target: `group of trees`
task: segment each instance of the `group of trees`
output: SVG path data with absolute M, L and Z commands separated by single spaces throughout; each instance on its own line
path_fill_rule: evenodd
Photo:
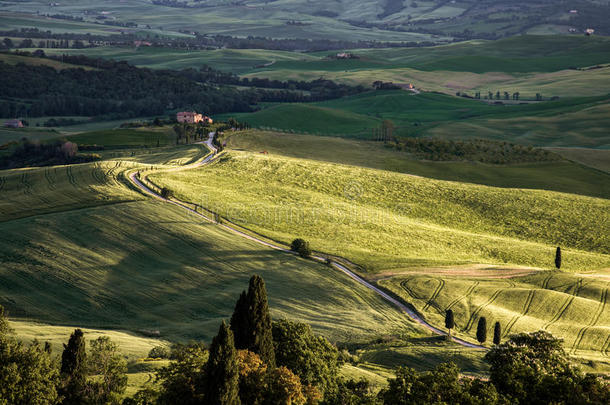
M 48 343 L 43 345 L 36 341 L 27 344 L 17 341 L 11 332 L 3 309 L 0 305 L 0 403 L 20 405 L 35 404 L 67 404 L 71 405 L 92 404 L 115 404 L 120 402 L 127 385 L 127 368 L 126 361 L 120 353 L 118 346 L 105 336 L 90 341 L 90 348 L 87 353 L 84 333 L 79 329 L 75 329 L 66 345 L 60 358 L 54 356 Z
M 177 109 L 193 109 L 213 114 L 227 112 L 250 112 L 259 101 L 316 101 L 339 97 L 364 91 L 362 86 L 349 86 L 322 79 L 309 82 L 297 81 L 282 82 L 263 79 L 240 79 L 233 75 L 216 71 L 206 66 L 200 70 L 188 69 L 180 71 L 137 68 L 126 63 L 78 56 L 63 56 L 62 61 L 94 69 L 73 68 L 60 70 L 47 66 L 31 64 L 12 65 L 0 62 L 0 117 L 71 115 L 88 116 L 107 116 L 112 119 L 159 115 Z M 236 84 L 251 87 L 243 91 L 228 85 Z
M 484 344 L 487 339 L 487 319 L 484 317 L 480 317 L 478 321 L 476 335 L 477 340 L 480 344 Z M 451 336 L 451 331 L 455 326 L 455 317 L 454 313 L 452 309 L 447 309 L 445 312 L 445 327 L 447 328 L 449 339 Z M 496 322 L 494 326 L 493 345 L 499 345 L 501 341 L 501 326 L 500 322 Z
M 0 157 L 0 169 L 9 169 L 21 167 L 42 166 L 61 165 L 89 162 L 100 158 L 96 155 L 84 154 L 78 154 L 78 144 L 69 141 L 39 142 L 32 142 L 25 138 L 19 142 L 17 142 L 11 154 Z M 13 146 L 11 143 L 7 145 Z
M 242 404 L 265 405 L 356 405 L 497 404 L 610 404 L 610 387 L 608 382 L 592 374 L 584 374 L 572 365 L 559 340 L 544 331 L 514 335 L 505 343 L 498 343 L 484 355 L 490 366 L 490 379 L 463 378 L 454 363 L 441 364 L 430 372 L 419 372 L 407 367 L 400 367 L 384 389 L 375 394 L 366 380 L 347 380 L 338 374 L 342 361 L 337 348 L 324 338 L 315 335 L 308 325 L 284 320 L 277 322 L 271 321 L 265 283 L 258 275 L 250 278 L 248 290 L 241 293 L 228 326 L 223 320 L 208 349 L 203 343 L 176 344 L 169 354 L 165 348 L 153 348 L 149 357 L 170 357 L 170 363 L 157 372 L 156 383 L 121 401 L 124 405 L 207 404 L 230 405 Z M 115 345 L 105 336 L 92 341 L 87 352 L 83 331 L 76 329 L 65 346 L 60 359 L 53 356 L 49 345 L 19 343 L 10 333 L 4 312 L 0 309 L 0 403 L 15 404 L 119 404 L 126 388 L 126 364 Z
M 498 141 L 480 139 L 464 140 L 448 140 L 437 138 L 408 138 L 404 137 L 385 144 L 391 147 L 413 154 L 418 158 L 437 161 L 474 161 L 486 163 L 498 164 L 551 161 L 561 160 L 560 156 L 544 149 Z M 378 135 L 374 133 L 375 139 L 379 139 Z

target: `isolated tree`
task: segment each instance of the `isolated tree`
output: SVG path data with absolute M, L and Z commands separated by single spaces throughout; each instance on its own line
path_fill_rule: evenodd
M 501 326 L 499 321 L 497 321 L 494 326 L 494 332 L 493 341 L 494 345 L 499 345 L 501 342 Z
M 298 239 L 293 240 L 291 244 L 291 250 L 299 254 L 302 258 L 307 258 L 311 256 L 311 250 L 308 242 L 300 238 L 296 238 Z
M 61 393 L 64 398 L 63 404 L 80 404 L 84 402 L 85 398 L 87 368 L 86 359 L 85 342 L 84 335 L 81 329 L 76 329 L 71 335 L 67 344 L 64 344 L 64 348 L 61 361 L 61 374 L 62 382 Z
M 482 344 L 486 341 L 487 337 L 487 322 L 485 317 L 481 317 L 478 322 L 476 336 L 478 341 Z
M 445 325 L 448 330 L 449 337 L 451 337 L 451 329 L 453 329 L 455 325 L 454 320 L 454 314 L 452 310 L 451 309 L 447 309 L 445 315 Z
M 558 270 L 559 268 L 560 270 L 562 261 L 561 248 L 559 247 L 556 248 L 555 261 L 555 265 Z
M 207 388 L 205 398 L 205 403 L 221 405 L 236 405 L 241 403 L 239 397 L 239 373 L 237 359 L 237 352 L 234 345 L 233 334 L 223 320 L 217 335 L 212 342 L 209 351 L 209 358 L 206 367 Z

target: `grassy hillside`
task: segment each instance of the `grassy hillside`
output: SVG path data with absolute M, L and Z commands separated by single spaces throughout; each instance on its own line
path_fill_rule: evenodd
M 138 147 L 142 146 L 146 147 L 167 146 L 173 140 L 174 136 L 172 129 L 164 128 L 158 129 L 120 129 L 96 131 L 87 132 L 67 137 L 67 139 L 80 145 L 100 145 L 109 148 L 119 148 Z
M 570 274 L 559 272 L 540 272 L 533 275 L 512 279 L 495 279 L 459 277 L 434 277 L 420 274 L 406 275 L 380 281 L 381 285 L 407 300 L 432 323 L 442 328 L 446 309 L 454 310 L 457 335 L 475 339 L 478 317 L 487 317 L 489 341 L 493 335 L 493 327 L 496 320 L 501 323 L 504 338 L 513 333 L 545 329 L 564 340 L 567 351 L 577 355 L 610 355 L 610 313 L 606 304 L 608 292 L 608 280 L 588 275 Z
M 398 127 L 393 134 L 401 136 L 440 136 L 450 138 L 487 138 L 543 146 L 563 146 L 604 147 L 610 143 L 606 129 L 610 123 L 608 109 L 610 104 L 607 96 L 575 98 L 524 105 L 490 105 L 479 101 L 433 93 L 412 94 L 401 90 L 368 92 L 353 96 L 312 104 L 283 104 L 269 107 L 253 113 L 226 114 L 222 117 L 232 116 L 255 127 L 319 134 L 338 135 L 372 140 L 372 129 L 380 126 L 382 120 L 389 119 Z
M 152 177 L 155 182 L 167 186 L 181 198 L 208 207 L 249 228 L 287 243 L 296 237 L 303 237 L 312 243 L 313 248 L 347 257 L 372 272 L 424 264 L 487 263 L 506 263 L 548 268 L 552 265 L 554 246 L 569 247 L 564 267 L 573 270 L 588 270 L 609 266 L 607 233 L 606 226 L 609 206 L 607 200 L 536 190 L 504 189 L 426 179 L 397 173 L 246 152 L 232 152 L 211 167 L 179 173 L 158 174 Z
M 257 273 L 265 277 L 271 298 L 272 316 L 310 322 L 315 330 L 339 341 L 369 339 L 384 334 L 419 336 L 422 332 L 399 312 L 373 293 L 340 273 L 323 266 L 260 246 L 187 214 L 177 207 L 149 200 L 140 201 L 140 195 L 130 191 L 108 174 L 104 177 L 97 165 L 79 165 L 72 167 L 25 169 L 2 173 L 5 180 L 0 193 L 3 203 L 0 220 L 0 254 L 3 264 L 0 274 L 0 302 L 14 317 L 59 325 L 77 325 L 82 327 L 139 331 L 159 331 L 161 338 L 173 340 L 201 339 L 209 341 L 217 330 L 219 321 L 230 316 L 236 299 L 252 274 Z M 102 167 L 118 175 L 127 163 L 123 162 L 120 167 L 104 163 Z
M 278 155 L 374 168 L 438 179 L 480 184 L 501 187 L 543 189 L 606 198 L 610 198 L 610 189 L 606 186 L 610 181 L 610 175 L 583 166 L 591 163 L 595 156 L 599 165 L 603 165 L 609 152 L 602 150 L 569 149 L 570 153 L 560 150 L 556 152 L 581 164 L 566 161 L 499 165 L 465 162 L 439 162 L 418 160 L 406 153 L 389 148 L 378 142 L 332 137 L 259 131 L 254 130 L 227 135 L 226 141 L 230 148 L 255 152 L 267 151 Z M 572 156 L 579 151 L 579 158 Z

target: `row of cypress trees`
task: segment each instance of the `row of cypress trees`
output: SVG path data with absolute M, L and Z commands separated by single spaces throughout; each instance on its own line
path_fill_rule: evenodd
M 477 331 L 476 333 L 477 341 L 482 344 L 487 340 L 487 319 L 484 317 L 480 317 L 477 326 Z M 448 330 L 449 337 L 451 337 L 451 329 L 455 328 L 454 312 L 450 309 L 445 310 L 445 326 Z M 497 321 L 494 326 L 494 330 L 493 343 L 498 346 L 501 342 L 501 325 L 499 321 Z

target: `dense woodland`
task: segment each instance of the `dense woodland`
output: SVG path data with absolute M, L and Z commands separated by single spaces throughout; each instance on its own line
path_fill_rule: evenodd
M 0 169 L 8 169 L 24 167 L 44 166 L 72 164 L 89 162 L 100 158 L 96 155 L 84 154 L 78 154 L 78 146 L 76 143 L 59 141 L 45 143 L 33 142 L 25 139 L 20 142 L 10 143 L 4 147 L 14 146 L 11 153 L 8 155 L 0 157 Z
M 491 368 L 489 380 L 461 377 L 458 367 L 452 363 L 441 364 L 431 371 L 422 373 L 406 367 L 400 367 L 384 389 L 376 394 L 366 379 L 356 380 L 341 377 L 339 371 L 342 364 L 351 360 L 349 353 L 341 352 L 325 338 L 315 335 L 308 325 L 284 320 L 272 322 L 269 312 L 268 300 L 264 280 L 254 275 L 250 280 L 248 289 L 239 296 L 229 324 L 222 322 L 217 335 L 208 346 L 200 342 L 176 345 L 170 350 L 162 346 L 153 348 L 148 356 L 155 358 L 170 358 L 170 363 L 157 372 L 155 383 L 122 400 L 126 389 L 128 364 L 120 353 L 120 348 L 106 336 L 87 342 L 80 328 L 74 331 L 60 355 L 52 353 L 49 345 L 18 343 L 10 332 L 3 309 L 0 307 L 0 389 L 0 403 L 23 404 L 35 403 L 44 404 L 214 404 L 223 405 L 250 404 L 289 405 L 322 404 L 328 405 L 475 404 L 606 404 L 610 402 L 610 384 L 592 374 L 584 374 L 570 364 L 561 342 L 546 332 L 514 335 L 505 343 L 496 341 L 485 357 Z
M 26 64 L 12 65 L 0 62 L 0 76 L 4 79 L 0 83 L 0 117 L 28 117 L 73 115 L 118 118 L 159 115 L 178 109 L 192 109 L 212 114 L 227 112 L 245 112 L 254 110 L 258 102 L 285 102 L 316 101 L 340 97 L 364 91 L 363 87 L 340 85 L 328 80 L 321 79 L 311 82 L 283 82 L 264 80 L 241 80 L 233 75 L 219 72 L 205 66 L 201 70 L 189 69 L 180 71 L 137 68 L 126 63 L 76 56 L 64 56 L 64 62 L 93 68 L 88 70 L 80 68 L 57 70 L 51 67 Z M 251 89 L 239 90 L 227 85 L 237 84 L 252 87 Z M 293 90 L 307 90 L 307 94 Z

